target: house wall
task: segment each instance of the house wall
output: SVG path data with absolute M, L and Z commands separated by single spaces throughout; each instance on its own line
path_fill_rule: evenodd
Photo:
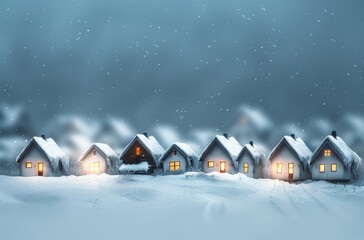
M 252 158 L 249 154 L 246 153 L 245 152 L 239 160 L 238 165 L 238 172 L 244 174 L 249 177 L 253 178 L 254 177 L 254 173 L 255 169 L 254 162 Z M 244 173 L 244 163 L 248 163 L 249 164 L 248 173 Z
M 85 157 L 81 162 L 82 172 L 83 175 L 87 175 L 90 174 L 89 169 L 89 163 L 98 162 L 100 162 L 100 174 L 103 173 L 107 173 L 108 168 L 106 160 L 104 156 L 100 154 L 100 152 L 95 148 L 93 148 Z M 96 150 L 96 155 L 94 156 L 92 152 L 94 151 L 92 150 Z
M 188 165 L 187 164 L 187 160 L 184 155 L 183 155 L 178 151 L 177 150 L 177 155 L 173 156 L 173 152 L 172 150 L 164 160 L 163 165 L 163 170 L 164 174 L 168 175 L 169 174 L 181 174 L 185 173 L 188 169 L 187 170 Z M 169 168 L 169 162 L 180 161 L 180 171 L 170 171 Z
M 151 166 L 149 169 L 149 174 L 153 173 L 153 172 L 156 168 L 157 167 L 155 161 L 153 157 L 144 147 L 138 140 L 135 140 L 131 146 L 129 148 L 123 155 L 121 160 L 123 161 L 123 164 L 138 164 L 142 162 L 149 162 L 147 163 Z M 141 154 L 140 156 L 136 156 L 135 153 L 136 146 L 141 148 Z
M 333 148 L 327 146 L 322 148 L 322 149 L 317 155 L 313 162 L 313 163 L 310 167 L 311 172 L 312 176 L 312 179 L 317 180 L 351 180 L 353 176 L 350 170 L 352 168 L 346 168 L 341 160 L 338 156 L 332 149 Z M 324 154 L 324 150 L 326 149 L 330 149 L 331 151 L 331 156 L 329 157 L 325 157 Z M 334 163 L 338 164 L 337 165 L 337 171 L 335 172 L 331 172 L 331 164 L 333 164 Z M 320 173 L 319 168 L 320 163 L 321 164 L 325 164 L 325 171 L 324 173 Z
M 230 158 L 224 150 L 218 144 L 214 144 L 201 161 L 201 170 L 206 173 L 213 172 L 215 171 L 220 172 L 220 162 L 225 160 L 226 164 L 226 173 L 234 174 L 236 171 L 233 166 Z M 208 161 L 212 161 L 214 162 L 214 166 L 213 168 L 209 168 L 207 164 L 208 164 Z
M 288 180 L 288 163 L 294 163 L 294 169 L 293 180 L 303 180 L 306 178 L 306 174 L 303 170 L 301 166 L 301 162 L 297 157 L 288 147 L 288 146 L 283 145 L 276 153 L 274 157 L 270 159 L 269 164 L 269 177 L 272 179 Z M 278 163 L 282 163 L 282 172 L 281 174 L 277 173 L 276 168 L 276 164 Z
M 59 175 L 55 173 L 50 165 L 49 161 L 39 149 L 34 145 L 25 153 L 25 154 L 22 159 L 19 163 L 20 173 L 21 171 L 21 176 L 38 176 L 38 163 L 42 162 L 43 164 L 43 176 L 55 176 Z M 32 164 L 32 168 L 26 168 L 25 166 L 26 162 L 31 162 Z

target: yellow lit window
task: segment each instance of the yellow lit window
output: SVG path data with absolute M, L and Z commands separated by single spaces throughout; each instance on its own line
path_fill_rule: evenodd
M 244 163 L 243 165 L 243 169 L 244 173 L 248 173 L 249 169 L 249 164 L 248 163 Z
M 293 174 L 294 172 L 294 164 L 293 163 L 289 163 L 288 166 L 288 172 L 289 174 Z
M 208 166 L 209 168 L 213 168 L 214 166 L 214 162 L 212 161 L 208 161 Z
M 331 164 L 331 172 L 336 172 L 337 170 L 337 164 Z
M 320 164 L 319 167 L 319 171 L 320 173 L 324 173 L 325 171 L 325 164 Z
M 100 172 L 100 162 L 91 162 L 93 163 L 89 163 L 89 173 L 92 174 L 99 174 Z
M 174 162 L 170 162 L 169 165 L 169 170 L 172 171 L 176 171 L 180 170 L 180 161 L 176 161 Z
M 281 174 L 282 172 L 282 163 L 277 163 L 276 166 L 276 170 L 277 174 Z
M 26 162 L 25 166 L 27 167 L 25 168 L 32 168 L 32 163 L 30 162 Z
M 136 147 L 135 151 L 135 155 L 138 156 L 142 155 L 141 154 L 141 150 L 140 147 Z
M 331 155 L 331 150 L 330 149 L 326 149 L 325 151 L 324 149 L 324 156 L 326 157 L 330 157 Z

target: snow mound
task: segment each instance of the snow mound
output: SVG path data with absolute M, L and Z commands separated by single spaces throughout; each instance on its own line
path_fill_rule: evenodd
M 150 165 L 146 162 L 142 162 L 138 164 L 122 164 L 119 169 L 120 172 L 123 173 L 143 172 L 148 172 Z

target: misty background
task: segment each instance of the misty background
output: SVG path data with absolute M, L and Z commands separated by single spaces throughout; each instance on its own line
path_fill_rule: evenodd
M 101 141 L 109 144 L 119 153 L 137 132 L 147 131 L 158 138 L 165 148 L 175 141 L 188 141 L 199 153 L 215 134 L 227 132 L 244 144 L 251 140 L 266 146 L 267 152 L 286 134 L 294 133 L 305 140 L 313 151 L 325 136 L 335 130 L 360 156 L 364 156 L 364 118 L 363 107 L 364 87 L 363 73 L 364 65 L 364 2 L 359 0 L 345 1 L 332 0 L 220 1 L 188 0 L 184 1 L 140 0 L 109 1 L 79 0 L 48 1 L 44 0 L 24 1 L 2 0 L 0 4 L 0 158 L 11 162 L 33 135 L 45 134 L 59 142 L 76 159 L 90 142 Z

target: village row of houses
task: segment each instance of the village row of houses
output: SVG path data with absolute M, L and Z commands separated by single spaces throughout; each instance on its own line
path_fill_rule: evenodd
M 309 179 L 335 181 L 347 181 L 355 178 L 361 161 L 360 157 L 348 147 L 346 143 L 333 131 L 331 135 L 327 136 L 313 153 L 301 138 L 297 138 L 294 134 L 283 137 L 267 157 L 260 148 L 251 141 L 242 147 L 234 137 L 229 137 L 228 134 L 217 135 L 199 156 L 187 143 L 174 143 L 166 151 L 154 137 L 147 134 L 137 134 L 125 148 L 119 157 L 111 147 L 103 143 L 93 143 L 82 155 L 79 160 L 83 175 L 104 173 L 113 174 L 128 174 L 132 173 L 141 174 L 154 174 L 159 172 L 166 175 L 171 174 L 182 174 L 189 171 L 201 171 L 206 173 L 215 172 L 235 174 L 241 173 L 253 178 L 268 178 L 292 181 L 299 181 Z M 39 137 L 34 137 L 22 151 L 16 159 L 22 176 L 57 176 L 69 174 L 70 162 L 69 158 L 53 139 L 47 138 L 43 135 Z

